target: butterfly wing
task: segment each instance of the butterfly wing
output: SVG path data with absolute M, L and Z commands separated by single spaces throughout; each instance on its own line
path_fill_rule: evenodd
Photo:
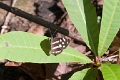
M 63 37 L 64 38 L 51 38 L 51 53 L 54 54 L 60 54 L 63 50 L 64 49 L 67 47 L 70 41 L 70 40 Z

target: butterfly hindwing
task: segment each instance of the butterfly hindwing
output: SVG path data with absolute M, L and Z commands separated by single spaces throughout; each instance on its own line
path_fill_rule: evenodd
M 64 37 L 62 38 L 51 38 L 51 53 L 54 54 L 60 54 L 63 50 L 64 49 L 67 47 L 70 41 L 70 40 Z

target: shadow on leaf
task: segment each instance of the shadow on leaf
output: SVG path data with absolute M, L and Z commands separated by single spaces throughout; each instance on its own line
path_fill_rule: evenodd
M 47 56 L 51 55 L 49 54 L 50 50 L 50 40 L 48 39 L 44 39 L 40 44 L 41 47 L 43 51 L 44 51 Z
M 92 80 L 96 80 L 98 74 L 98 70 L 96 68 L 92 68 L 90 69 L 89 69 L 83 79 L 84 80 L 89 80 L 87 79 Z

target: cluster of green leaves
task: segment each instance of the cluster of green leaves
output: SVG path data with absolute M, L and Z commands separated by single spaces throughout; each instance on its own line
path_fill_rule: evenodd
M 78 31 L 82 36 L 84 40 L 90 49 L 94 52 L 95 56 L 102 56 L 104 53 L 108 48 L 115 36 L 119 29 L 120 17 L 119 19 L 120 9 L 120 0 L 104 0 L 103 12 L 102 17 L 100 33 L 99 32 L 97 22 L 97 18 L 95 10 L 93 6 L 89 0 L 62 0 L 63 3 L 66 8 L 69 15 L 71 19 Z M 50 63 L 69 62 L 74 62 L 91 63 L 92 61 L 87 57 L 81 53 L 74 49 L 70 47 L 68 47 L 59 55 L 55 56 L 50 54 L 50 43 L 48 38 L 43 36 L 33 34 L 24 32 L 20 32 L 20 31 L 17 32 L 13 31 L 15 32 L 11 32 L 4 34 L 0 35 L 0 59 L 7 59 L 12 61 L 21 62 L 43 63 Z M 117 64 L 113 64 L 105 63 L 103 64 L 101 64 L 101 69 L 104 79 L 105 80 L 119 80 L 120 68 Z M 78 72 L 73 75 L 70 79 L 71 80 L 95 80 L 95 77 L 96 79 L 98 73 L 98 69 L 94 68 L 90 68 Z
M 90 1 L 91 0 L 63 0 L 63 2 L 67 10 L 69 15 L 75 26 L 79 32 L 82 36 L 86 43 L 89 47 L 94 53 L 95 56 L 102 56 L 107 50 L 117 33 L 119 29 L 119 25 L 120 21 L 119 17 L 120 11 L 120 0 L 104 0 L 103 10 L 102 19 L 101 23 L 100 32 L 98 31 L 97 18 L 95 10 L 93 6 Z M 101 65 L 101 69 L 103 76 L 104 80 L 120 80 L 119 73 L 120 75 L 120 69 L 119 65 L 116 64 L 104 63 L 102 64 Z M 95 76 L 98 71 L 99 70 L 95 69 L 91 71 L 91 69 L 85 69 L 87 70 L 80 71 L 74 74 L 70 79 L 70 80 L 95 80 L 96 77 Z M 88 76 L 91 75 L 91 77 Z M 87 79 L 86 78 L 87 76 Z

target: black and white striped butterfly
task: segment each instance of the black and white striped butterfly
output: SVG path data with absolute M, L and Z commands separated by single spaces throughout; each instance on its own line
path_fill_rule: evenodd
M 67 47 L 70 42 L 70 40 L 64 37 L 62 38 L 51 38 L 51 54 L 52 54 L 56 55 L 61 53 L 63 50 L 64 49 Z

